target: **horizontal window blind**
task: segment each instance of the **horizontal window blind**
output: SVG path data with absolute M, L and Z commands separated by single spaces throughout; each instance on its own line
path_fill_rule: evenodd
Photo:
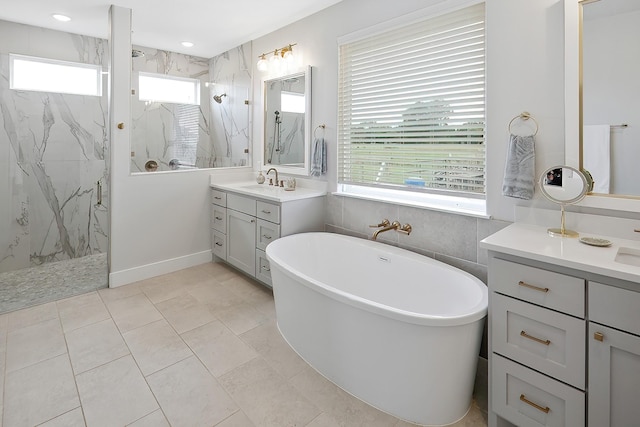
M 341 45 L 339 51 L 338 179 L 340 183 L 416 190 L 461 192 L 482 197 L 485 192 L 485 41 L 484 2 L 472 6 Z

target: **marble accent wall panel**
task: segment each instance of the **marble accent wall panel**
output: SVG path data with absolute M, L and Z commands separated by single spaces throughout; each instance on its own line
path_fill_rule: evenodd
M 210 59 L 210 73 L 212 82 L 210 98 L 211 112 L 211 129 L 213 142 L 212 167 L 248 166 L 250 162 L 250 117 L 249 113 L 250 109 L 249 100 L 252 76 L 251 64 L 252 44 L 249 42 Z M 212 96 L 218 94 L 227 93 L 220 103 L 215 102 Z
M 20 54 L 96 64 L 106 64 L 108 52 L 106 41 L 99 39 L 0 21 L 0 273 L 60 260 L 77 258 L 107 251 L 108 225 L 107 221 L 109 148 L 108 141 L 107 96 L 98 97 L 12 90 L 9 86 L 9 52 Z M 96 183 L 100 180 L 103 186 L 103 204 L 97 205 Z M 106 78 L 102 90 L 106 94 Z
M 213 167 L 215 152 L 211 136 L 210 121 L 209 86 L 209 59 L 146 47 L 134 46 L 135 51 L 144 52 L 144 56 L 132 57 L 132 87 L 137 91 L 132 97 L 131 164 L 131 172 L 145 172 L 145 164 L 149 161 L 155 161 L 158 166 L 157 170 L 169 170 Z M 193 105 L 139 100 L 138 81 L 140 72 L 146 72 L 179 77 L 186 77 L 200 80 L 200 105 Z

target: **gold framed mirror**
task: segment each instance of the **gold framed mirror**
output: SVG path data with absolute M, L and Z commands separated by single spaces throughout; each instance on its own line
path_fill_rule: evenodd
M 635 101 L 640 94 L 640 88 L 630 76 L 636 76 L 640 70 L 640 58 L 634 45 L 640 34 L 640 3 L 636 0 L 565 0 L 565 164 L 583 170 L 588 170 L 594 181 L 594 190 L 579 204 L 583 206 L 630 212 L 640 212 L 640 170 L 634 163 L 640 155 L 640 144 L 635 143 L 640 136 L 640 108 Z

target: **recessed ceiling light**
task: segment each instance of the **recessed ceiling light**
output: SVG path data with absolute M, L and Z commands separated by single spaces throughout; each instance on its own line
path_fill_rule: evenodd
M 63 22 L 67 22 L 71 20 L 71 18 L 65 15 L 59 14 L 53 14 L 52 17 L 57 20 Z
M 193 47 L 194 45 L 194 43 L 188 41 L 184 41 L 180 43 L 185 47 Z

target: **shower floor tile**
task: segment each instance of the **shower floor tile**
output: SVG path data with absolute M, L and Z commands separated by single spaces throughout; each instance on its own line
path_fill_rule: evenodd
M 77 295 L 107 287 L 108 275 L 106 254 L 98 254 L 76 259 L 60 261 L 24 269 L 0 273 L 0 313 L 5 313 Z

